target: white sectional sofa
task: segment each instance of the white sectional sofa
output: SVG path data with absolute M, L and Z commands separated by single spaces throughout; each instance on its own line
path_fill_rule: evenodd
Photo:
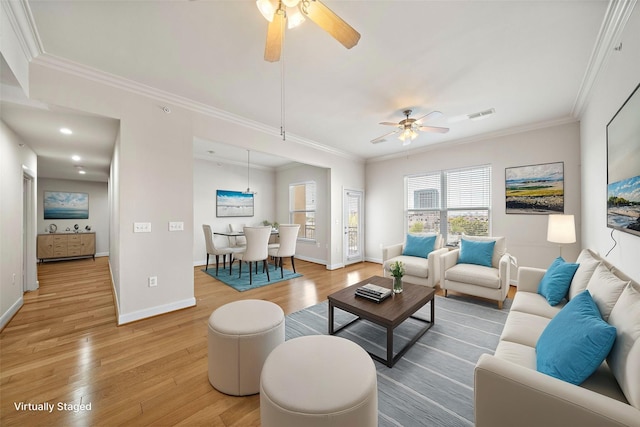
M 522 427 L 578 426 L 583 427 L 640 426 L 640 285 L 590 250 L 583 250 L 577 261 L 580 266 L 573 277 L 567 296 L 570 301 L 585 289 L 594 294 L 593 300 L 597 303 L 599 311 L 603 313 L 600 301 L 607 300 L 609 314 L 601 317 L 616 328 L 616 337 L 609 356 L 592 375 L 578 386 L 537 371 L 536 364 L 536 345 L 545 328 L 567 303 L 566 299 L 556 306 L 551 306 L 543 296 L 538 293 L 538 286 L 546 271 L 542 269 L 521 267 L 518 274 L 518 289 L 497 348 L 494 355 L 485 354 L 480 357 L 475 369 L 474 412 L 477 427 L 517 426 Z M 624 283 L 623 291 L 618 294 L 620 280 Z

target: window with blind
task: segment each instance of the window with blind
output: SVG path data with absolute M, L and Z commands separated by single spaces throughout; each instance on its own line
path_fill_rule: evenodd
M 304 182 L 306 183 L 289 184 L 289 199 L 290 223 L 295 224 L 300 224 L 300 228 L 298 238 L 316 240 L 316 234 L 315 220 L 316 212 L 316 182 Z
M 442 234 L 447 244 L 456 244 L 463 234 L 468 235 L 485 236 L 489 234 L 491 197 L 490 193 L 491 183 L 491 166 L 478 166 L 469 168 L 447 170 L 416 175 L 407 176 L 405 180 L 406 185 L 407 229 L 409 233 L 421 233 L 436 232 Z

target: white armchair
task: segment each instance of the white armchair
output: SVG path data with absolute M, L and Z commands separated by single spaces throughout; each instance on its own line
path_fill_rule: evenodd
M 498 308 L 502 309 L 503 302 L 506 298 L 510 284 L 510 269 L 512 257 L 507 253 L 505 237 L 492 237 L 466 236 L 462 239 L 470 241 L 482 242 L 495 241 L 491 262 L 491 266 L 487 266 L 468 263 L 458 263 L 461 249 L 451 250 L 441 257 L 441 286 L 446 297 L 449 289 L 466 294 L 498 301 Z
M 436 236 L 435 242 L 432 251 L 425 257 L 404 255 L 406 242 L 389 246 L 383 248 L 383 271 L 384 277 L 390 277 L 389 267 L 392 262 L 401 261 L 405 267 L 405 274 L 402 281 L 434 288 L 440 280 L 440 256 L 446 253 L 447 249 L 443 247 L 443 240 L 441 235 L 432 233 L 424 236 Z

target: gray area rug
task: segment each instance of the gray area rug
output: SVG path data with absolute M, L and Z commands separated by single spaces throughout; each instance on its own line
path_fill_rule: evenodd
M 487 304 L 468 298 L 451 296 L 447 298 L 435 296 L 435 325 L 391 368 L 375 361 L 378 377 L 379 426 L 474 426 L 473 401 L 473 375 L 476 362 L 482 353 L 494 353 L 507 316 L 511 301 L 506 300 L 504 310 L 499 310 L 495 304 Z M 328 324 L 328 305 L 326 301 L 286 316 L 286 340 L 306 335 L 327 334 Z M 366 321 L 359 321 L 340 331 L 336 335 L 355 341 L 367 350 L 385 358 L 386 333 L 384 329 Z M 424 324 L 410 318 L 394 331 L 394 354 L 407 343 Z M 356 317 L 336 308 L 335 313 L 336 328 Z M 431 308 L 427 305 L 416 313 L 417 317 L 429 320 Z

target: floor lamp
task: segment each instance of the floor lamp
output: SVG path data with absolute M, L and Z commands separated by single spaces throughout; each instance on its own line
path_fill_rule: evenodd
M 574 215 L 552 214 L 548 216 L 548 220 L 547 241 L 559 244 L 560 252 L 560 256 L 562 256 L 562 245 L 576 242 L 575 228 Z

